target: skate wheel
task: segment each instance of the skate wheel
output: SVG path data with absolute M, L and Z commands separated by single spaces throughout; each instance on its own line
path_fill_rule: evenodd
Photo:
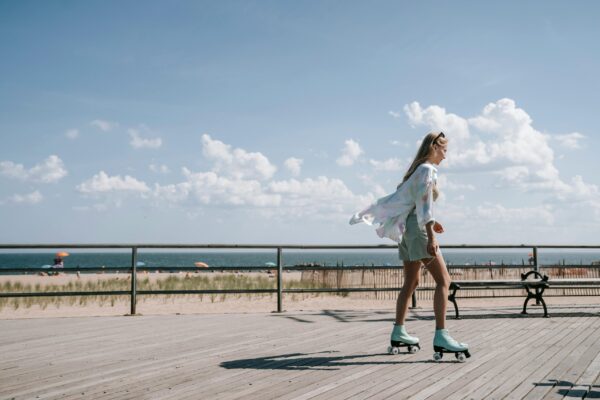
M 392 354 L 393 350 L 393 347 L 392 346 L 388 346 L 387 351 L 388 354 Z
M 393 347 L 392 352 L 392 354 L 396 355 L 399 354 L 399 348 L 397 347 Z
M 456 353 L 456 357 L 459 362 L 465 362 L 466 358 L 465 354 L 461 352 L 460 353 Z
M 443 355 L 443 353 L 439 352 L 435 352 L 433 355 L 433 360 L 436 361 L 440 361 L 442 359 Z
M 414 354 L 419 350 L 419 348 L 415 346 L 409 346 L 409 353 Z

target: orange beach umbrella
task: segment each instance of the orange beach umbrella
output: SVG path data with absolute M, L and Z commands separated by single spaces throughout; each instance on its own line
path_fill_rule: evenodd
M 61 257 L 65 257 L 69 256 L 69 253 L 67 252 L 60 252 L 56 253 L 56 256 Z
M 203 262 L 196 262 L 193 264 L 197 267 L 202 268 L 207 268 L 209 267 L 208 264 L 207 264 Z

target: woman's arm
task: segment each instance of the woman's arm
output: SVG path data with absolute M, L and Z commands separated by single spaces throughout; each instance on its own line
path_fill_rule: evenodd
M 427 252 L 432 256 L 436 256 L 437 253 L 439 249 L 439 246 L 435 237 L 434 232 L 434 220 L 426 224 L 426 229 L 428 237 Z
M 428 224 L 435 221 L 433 210 L 433 186 L 435 182 L 433 171 L 430 168 L 422 166 L 414 173 L 417 173 L 415 185 L 416 184 L 415 202 L 417 219 L 420 229 L 424 229 Z

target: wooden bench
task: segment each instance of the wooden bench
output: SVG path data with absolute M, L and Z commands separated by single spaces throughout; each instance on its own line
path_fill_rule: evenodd
M 552 279 L 551 284 L 551 289 L 600 289 L 600 279 L 588 278 L 582 278 L 580 279 L 574 278 L 570 279 Z
M 544 311 L 544 317 L 549 318 L 546 304 L 543 298 L 544 290 L 550 287 L 547 275 L 542 275 L 536 271 L 531 271 L 521 274 L 521 280 L 474 280 L 470 281 L 464 280 L 453 281 L 450 286 L 451 292 L 447 299 L 454 304 L 456 319 L 460 319 L 459 311 L 456 299 L 456 292 L 460 289 L 525 289 L 527 294 L 521 314 L 527 314 L 527 304 L 531 299 L 535 299 L 537 304 L 542 303 Z M 528 278 L 533 277 L 533 279 Z

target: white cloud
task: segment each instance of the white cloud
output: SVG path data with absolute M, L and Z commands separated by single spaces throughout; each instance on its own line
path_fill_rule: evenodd
M 154 189 L 152 194 L 154 197 L 156 199 L 164 201 L 168 203 L 179 203 L 187 200 L 191 191 L 191 185 L 188 181 L 176 184 L 163 185 L 155 184 Z
M 390 144 L 394 146 L 400 146 L 408 148 L 409 147 L 409 143 L 406 141 L 393 140 L 389 142 L 391 143 Z
M 360 155 L 364 153 L 358 142 L 351 139 L 345 141 L 345 144 L 341 151 L 342 151 L 342 155 L 337 159 L 337 164 L 341 166 L 349 166 L 353 165 Z
M 263 207 L 278 206 L 281 201 L 281 196 L 266 192 L 258 180 L 233 179 L 228 177 L 220 176 L 213 171 L 192 173 L 188 168 L 183 168 L 183 174 L 186 180 L 180 183 L 162 186 L 156 184 L 153 194 L 156 199 L 177 203 L 189 200 L 203 205 L 226 206 L 252 206 Z
M 303 217 L 321 221 L 326 220 L 346 221 L 347 216 L 374 200 L 375 196 L 371 193 L 361 196 L 356 195 L 339 179 L 322 176 L 300 180 L 294 179 L 275 181 L 270 180 L 276 169 L 262 153 L 248 152 L 213 139 L 208 135 L 202 135 L 203 153 L 207 159 L 213 162 L 213 171 L 193 172 L 187 168 L 182 169 L 183 181 L 162 185 L 155 183 L 151 190 L 145 183 L 128 176 L 109 176 L 103 171 L 77 186 L 77 190 L 84 194 L 97 195 L 104 194 L 106 199 L 121 200 L 119 193 L 132 192 L 140 194 L 142 198 L 149 199 L 157 206 L 165 206 L 180 207 L 193 213 L 199 207 L 250 209 L 265 218 L 278 218 Z M 302 160 L 290 158 L 286 164 L 289 169 L 300 165 Z M 113 202 L 117 207 L 121 203 Z
M 510 99 L 501 99 L 494 103 L 488 104 L 479 116 L 469 119 L 469 124 L 490 137 L 485 143 L 480 138 L 474 142 L 478 144 L 477 151 L 481 154 L 486 154 L 479 159 L 484 159 L 489 163 L 503 164 L 507 167 L 521 165 L 549 170 L 555 154 L 548 144 L 546 136 L 532 127 L 532 119 L 523 109 L 517 108 L 515 102 Z M 466 165 L 470 161 L 465 157 L 461 157 L 460 162 Z
M 581 147 L 580 141 L 585 138 L 585 136 L 577 132 L 567 134 L 559 135 L 554 135 L 550 138 L 555 140 L 562 146 L 569 149 L 580 149 Z
M 213 162 L 213 171 L 234 179 L 257 179 L 262 180 L 269 179 L 273 176 L 277 169 L 264 155 L 258 152 L 247 152 L 246 150 L 238 148 L 233 149 L 230 145 L 224 143 L 218 140 L 214 140 L 207 134 L 202 134 L 203 155 Z
M 444 109 L 438 106 L 431 106 L 424 109 L 416 102 L 406 106 L 405 111 L 414 125 L 427 125 L 448 133 L 449 143 L 448 157 L 445 164 L 449 170 L 491 172 L 500 178 L 500 182 L 509 187 L 515 187 L 525 191 L 545 191 L 555 194 L 571 193 L 575 188 L 560 179 L 559 172 L 554 163 L 554 152 L 548 142 L 548 136 L 535 129 L 532 124 L 532 118 L 511 99 L 504 98 L 485 106 L 480 114 L 471 118 L 465 118 L 452 114 L 447 114 Z M 582 138 L 578 135 L 570 134 L 564 136 L 558 135 L 564 143 L 571 143 Z M 455 140 L 451 130 L 444 125 L 445 121 L 451 121 L 450 126 L 459 126 L 461 132 Z M 471 134 L 470 127 L 481 133 L 481 137 Z
M 51 155 L 42 163 L 37 165 L 30 169 L 29 174 L 30 179 L 37 182 L 50 183 L 58 181 L 68 174 L 64 167 L 64 163 L 59 157 L 55 155 Z
M 56 155 L 51 155 L 41 163 L 36 165 L 28 170 L 21 164 L 17 164 L 11 161 L 4 161 L 0 162 L 0 174 L 10 178 L 17 179 L 25 181 L 29 181 L 45 183 L 53 183 L 58 181 L 68 174 L 66 169 L 65 169 L 63 161 Z
M 281 197 L 277 195 L 266 193 L 258 180 L 252 180 L 232 179 L 220 176 L 213 172 L 204 172 L 194 173 L 186 171 L 188 181 L 191 185 L 192 190 L 197 199 L 206 204 L 224 204 L 238 206 L 248 205 L 262 207 L 276 207 L 280 205 Z
M 431 106 L 424 109 L 415 101 L 404 108 L 413 126 L 423 125 L 444 131 L 449 139 L 448 159 L 443 164 L 449 171 L 491 173 L 491 186 L 530 193 L 534 192 L 546 196 L 545 202 L 546 206 L 556 205 L 555 211 L 560 214 L 567 209 L 576 214 L 574 207 L 588 207 L 589 215 L 600 221 L 600 191 L 598 186 L 587 182 L 580 176 L 573 177 L 570 181 L 562 179 L 559 171 L 555 164 L 555 157 L 551 142 L 566 148 L 577 148 L 584 136 L 576 132 L 563 135 L 547 135 L 534 128 L 532 118 L 511 99 L 504 98 L 485 106 L 480 114 L 467 119 L 454 114 L 449 114 L 440 106 Z M 482 211 L 482 216 L 497 212 L 506 220 L 512 215 L 517 223 L 525 212 L 533 211 L 526 208 L 523 212 L 507 209 L 486 207 L 492 210 L 487 214 Z M 542 209 L 542 215 L 532 214 L 550 221 L 549 209 Z M 456 137 L 452 134 L 453 130 L 446 127 L 446 123 L 460 134 Z M 453 184 L 449 183 L 448 189 L 453 190 Z
M 165 164 L 159 165 L 154 164 L 150 164 L 149 167 L 148 167 L 150 171 L 157 173 L 166 174 L 170 173 L 170 169 Z
M 301 166 L 303 162 L 303 160 L 297 158 L 291 157 L 287 159 L 286 159 L 284 163 L 284 166 L 291 172 L 293 176 L 299 176 L 301 172 Z
M 11 161 L 0 161 L 0 174 L 6 177 L 15 179 L 26 180 L 28 176 L 28 172 L 27 171 L 22 164 L 16 164 Z
M 315 178 L 281 180 L 275 181 L 270 180 L 276 169 L 262 153 L 251 153 L 222 142 L 204 134 L 202 138 L 204 157 L 213 162 L 212 171 L 193 172 L 186 168 L 182 169 L 184 181 L 167 185 L 155 184 L 152 194 L 156 201 L 190 207 L 197 205 L 219 207 L 254 207 L 263 217 L 307 217 L 315 219 L 331 219 L 338 218 L 344 222 L 347 216 L 374 200 L 375 196 L 370 193 L 364 196 L 358 196 L 352 193 L 342 180 L 323 176 Z M 295 174 L 300 174 L 302 160 L 292 157 L 284 162 L 285 167 Z M 357 154 L 356 148 L 350 140 L 350 154 Z
M 82 193 L 89 194 L 115 192 L 137 192 L 141 193 L 150 191 L 145 182 L 136 179 L 127 175 L 123 178 L 119 175 L 113 176 L 109 176 L 103 171 L 101 171 L 88 180 L 83 182 L 77 186 L 77 190 Z
M 105 203 L 97 203 L 90 206 L 75 206 L 72 208 L 76 211 L 85 212 L 92 210 L 96 211 L 97 212 L 103 212 L 108 211 L 109 207 L 109 205 Z M 114 205 L 119 208 L 120 204 L 118 203 Z
M 78 138 L 79 136 L 79 131 L 76 129 L 70 129 L 65 132 L 65 136 L 68 138 L 73 140 Z
M 370 193 L 363 196 L 355 195 L 341 179 L 320 176 L 314 179 L 308 178 L 301 180 L 294 179 L 271 182 L 268 186 L 269 191 L 282 196 L 281 207 L 276 211 L 283 215 L 291 215 L 296 217 L 307 216 L 318 219 L 329 219 L 344 218 L 375 200 L 375 196 Z
M 315 178 L 281 180 L 264 183 L 250 179 L 236 179 L 219 175 L 213 171 L 205 172 L 193 172 L 183 167 L 184 182 L 161 186 L 156 183 L 152 193 L 154 199 L 159 202 L 165 202 L 170 205 L 180 205 L 187 208 L 197 206 L 207 206 L 225 208 L 254 208 L 265 218 L 278 218 L 303 217 L 319 220 L 332 220 L 345 221 L 346 217 L 358 209 L 367 205 L 376 198 L 370 193 L 364 196 L 357 196 L 350 191 L 342 180 L 323 176 Z
M 132 128 L 127 130 L 131 138 L 130 144 L 134 149 L 149 148 L 160 148 L 162 145 L 162 138 L 144 138 L 140 136 L 140 131 Z
M 388 111 L 388 114 L 392 116 L 394 118 L 400 118 L 402 114 L 398 112 L 392 111 Z
M 518 223 L 522 224 L 553 225 L 555 221 L 554 210 L 552 206 L 546 205 L 532 207 L 512 208 L 508 208 L 500 204 L 495 204 L 487 202 L 475 208 L 477 217 L 482 218 L 487 222 Z
M 433 105 L 423 109 L 417 101 L 404 105 L 404 111 L 409 119 L 409 123 L 413 126 L 423 125 L 427 126 L 434 131 L 442 131 L 447 135 L 452 137 L 456 140 L 467 140 L 470 136 L 468 122 L 463 118 L 455 114 L 447 113 L 445 109 L 437 105 Z
M 591 200 L 600 206 L 600 188 L 596 185 L 584 182 L 583 179 L 580 175 L 577 175 L 572 178 L 570 183 L 564 183 L 557 191 L 557 195 L 559 200 L 573 203 Z
M 472 184 L 457 182 L 450 180 L 446 174 L 442 174 L 438 176 L 438 184 L 442 192 L 446 190 L 453 191 L 473 191 L 477 188 Z M 457 175 L 456 179 L 461 179 L 461 177 Z
M 286 194 L 295 199 L 304 198 L 302 199 L 311 198 L 317 200 L 331 198 L 332 192 L 336 192 L 336 196 L 351 196 L 352 194 L 341 179 L 329 178 L 325 176 L 320 176 L 315 179 L 309 178 L 302 180 L 292 179 L 288 180 L 274 181 L 269 184 L 269 189 L 275 193 Z
M 118 124 L 116 123 L 104 120 L 97 119 L 90 122 L 90 125 L 99 129 L 103 131 L 103 132 L 107 132 L 110 131 L 118 126 Z
M 375 177 L 371 175 L 367 174 L 357 174 L 358 180 L 372 191 L 375 198 L 380 198 L 390 193 L 387 192 L 391 192 L 391 190 L 387 190 L 377 183 Z
M 373 166 L 375 170 L 380 171 L 401 171 L 407 168 L 402 160 L 397 158 L 392 158 L 382 161 L 373 160 L 373 159 L 369 160 L 369 163 Z
M 33 192 L 25 195 L 15 194 L 9 198 L 9 201 L 14 203 L 21 204 L 36 204 L 42 201 L 43 199 L 43 195 L 37 190 Z

